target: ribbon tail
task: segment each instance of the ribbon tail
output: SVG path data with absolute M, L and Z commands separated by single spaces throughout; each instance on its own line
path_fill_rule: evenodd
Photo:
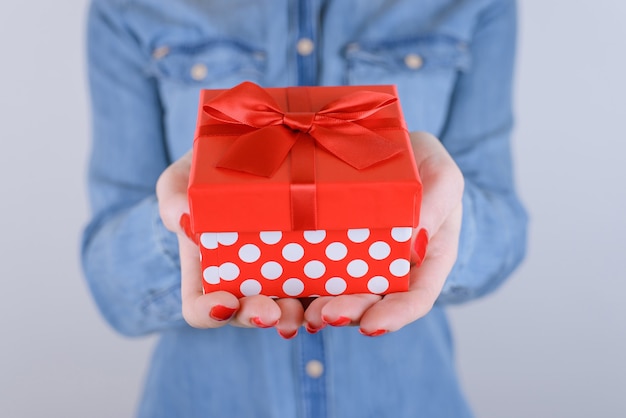
M 349 129 L 343 129 L 336 127 L 331 129 L 320 126 L 315 127 L 310 133 L 319 145 L 346 163 L 359 170 L 367 168 L 375 164 L 386 160 L 401 152 L 403 149 L 400 145 L 387 139 L 364 127 L 354 124 L 350 124 Z
M 260 176 L 267 177 L 272 177 L 284 161 L 296 140 L 296 136 L 292 134 L 290 130 L 282 126 L 269 126 L 243 135 L 236 139 L 219 161 L 217 166 Z

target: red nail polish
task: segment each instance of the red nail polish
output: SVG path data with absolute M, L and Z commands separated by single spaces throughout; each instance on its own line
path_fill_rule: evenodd
M 231 318 L 237 309 L 233 308 L 226 307 L 222 305 L 215 305 L 210 311 L 209 316 L 213 319 L 217 321 L 225 321 Z
M 376 330 L 372 332 L 367 332 L 362 329 L 359 329 L 359 332 L 363 335 L 371 337 L 374 337 L 382 335 L 388 332 L 387 331 L 387 330 L 382 329 Z
M 281 337 L 287 340 L 294 338 L 297 335 L 298 331 L 299 330 L 290 331 L 292 332 L 285 331 L 281 331 L 279 330 L 278 332 Z
M 323 317 L 324 322 L 332 326 L 341 327 L 341 326 L 345 326 L 351 323 L 352 321 L 350 318 L 342 316 L 340 316 L 340 317 L 333 321 L 328 320 L 327 317 Z
M 315 334 L 321 330 L 323 328 L 315 328 L 311 326 L 311 325 L 307 323 L 305 326 L 306 331 L 311 334 Z
M 250 320 L 252 324 L 260 328 L 270 328 L 274 326 L 278 323 L 278 320 L 275 321 L 271 324 L 267 324 L 261 321 L 260 317 L 255 317 Z
M 183 213 L 180 218 L 179 223 L 183 231 L 187 237 L 195 243 L 198 244 L 198 241 L 196 236 L 192 233 L 191 226 L 191 219 L 189 214 L 185 213 Z
M 416 265 L 419 267 L 424 261 L 429 240 L 428 232 L 423 228 L 419 230 L 414 242 L 414 249 L 416 253 L 417 257 Z

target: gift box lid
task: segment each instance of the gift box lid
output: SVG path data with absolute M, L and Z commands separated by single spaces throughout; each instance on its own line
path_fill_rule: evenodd
M 293 202 L 300 186 L 294 183 L 292 151 L 269 177 L 220 167 L 220 162 L 238 138 L 254 129 L 243 125 L 226 126 L 206 111 L 206 106 L 229 90 L 202 90 L 200 96 L 198 118 L 188 192 L 193 232 L 198 233 L 204 232 L 257 231 L 288 231 L 300 229 L 344 230 L 354 228 L 390 228 L 400 226 L 418 226 L 422 188 L 405 123 L 397 99 L 376 112 L 377 127 L 373 130 L 399 149 L 393 156 L 363 169 L 357 169 L 320 146 L 312 146 L 314 178 L 313 185 L 305 185 L 304 202 Z M 307 87 L 271 88 L 262 89 L 282 108 L 291 110 L 296 105 L 301 113 L 303 103 L 295 104 L 293 99 L 305 91 L 307 99 L 305 105 L 309 112 L 316 112 L 335 100 L 355 92 L 382 93 L 397 97 L 395 86 L 380 85 L 375 86 Z M 294 211 L 299 211 L 297 205 L 314 214 L 313 226 L 309 223 L 303 229 L 294 220 Z M 236 108 L 236 101 L 230 100 Z

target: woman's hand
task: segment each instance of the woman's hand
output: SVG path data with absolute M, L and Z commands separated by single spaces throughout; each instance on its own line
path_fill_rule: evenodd
M 166 227 L 177 234 L 180 252 L 182 308 L 184 318 L 192 326 L 198 328 L 217 328 L 229 323 L 236 326 L 268 328 L 274 326 L 284 338 L 291 338 L 296 335 L 298 328 L 302 325 L 304 309 L 300 301 L 295 299 L 282 299 L 274 300 L 268 297 L 259 295 L 239 299 L 230 293 L 221 291 L 203 294 L 201 266 L 198 247 L 189 237 L 189 211 L 187 191 L 192 155 L 191 151 L 167 168 L 159 178 L 156 189 L 161 217 Z
M 412 253 L 409 292 L 394 293 L 383 296 L 364 294 L 316 298 L 304 312 L 306 327 L 309 332 L 315 332 L 327 325 L 341 326 L 350 325 L 359 325 L 361 333 L 371 336 L 375 336 L 394 331 L 424 316 L 429 312 L 440 293 L 444 283 L 456 260 L 462 215 L 462 198 L 464 183 L 462 173 L 438 139 L 427 133 L 415 132 L 410 135 L 419 173 L 423 184 L 423 195 L 419 226 L 415 230 L 412 240 L 415 249 Z
M 157 184 L 157 194 L 161 216 L 166 227 L 177 234 L 180 249 L 183 316 L 190 325 L 199 328 L 214 328 L 228 324 L 245 327 L 275 327 L 285 339 L 295 336 L 299 327 L 304 324 L 309 332 L 316 332 L 326 326 L 359 325 L 363 334 L 373 336 L 397 330 L 427 314 L 433 306 L 456 259 L 462 214 L 461 202 L 464 182 L 461 172 L 437 138 L 425 133 L 411 133 L 411 140 L 423 186 L 423 194 L 420 223 L 413 237 L 414 246 L 409 291 L 382 296 L 365 294 L 322 297 L 305 301 L 285 298 L 276 300 L 260 295 L 238 299 L 230 293 L 219 291 L 204 295 L 198 246 L 189 237 L 187 187 L 191 162 L 191 151 L 165 170 Z

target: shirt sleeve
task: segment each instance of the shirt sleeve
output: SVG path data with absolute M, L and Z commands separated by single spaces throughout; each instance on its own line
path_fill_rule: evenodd
M 146 75 L 150 57 L 149 51 L 142 50 L 138 38 L 125 26 L 123 13 L 113 1 L 103 2 L 95 1 L 89 10 L 87 34 L 88 65 L 92 110 L 93 139 L 88 176 L 89 197 L 93 216 L 84 233 L 82 247 L 83 269 L 93 296 L 103 315 L 116 330 L 127 335 L 139 335 L 184 324 L 181 311 L 180 278 L 177 241 L 175 235 L 166 230 L 160 219 L 155 193 L 155 184 L 160 174 L 170 164 L 161 123 L 162 113 L 156 83 Z
M 439 303 L 459 303 L 487 294 L 503 282 L 520 263 L 525 255 L 527 215 L 516 194 L 514 182 L 510 140 L 513 123 L 512 108 L 512 97 L 516 34 L 516 5 L 514 0 L 504 0 L 495 2 L 480 15 L 475 27 L 475 33 L 469 46 L 472 59 L 470 68 L 459 77 L 452 99 L 448 120 L 441 136 L 442 141 L 461 169 L 465 178 L 465 187 L 463 199 L 463 219 L 458 259 L 445 284 L 439 299 Z

